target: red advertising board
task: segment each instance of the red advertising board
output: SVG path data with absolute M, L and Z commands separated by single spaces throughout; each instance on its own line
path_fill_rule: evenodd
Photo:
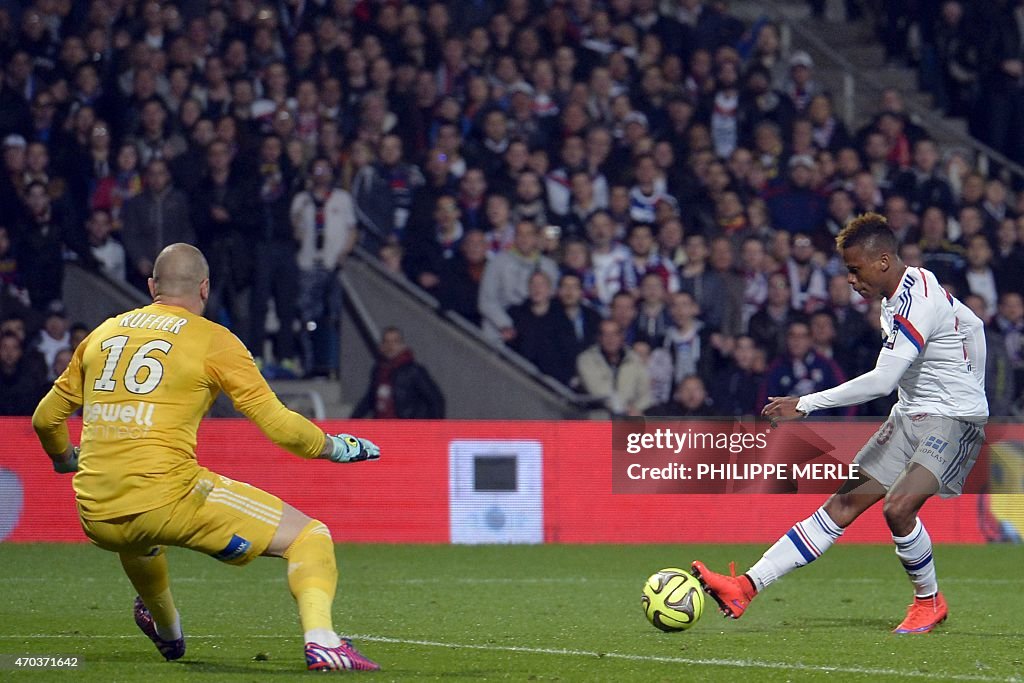
M 380 461 L 341 466 L 321 461 L 303 461 L 276 448 L 252 425 L 242 420 L 207 420 L 199 431 L 199 463 L 221 474 L 264 488 L 327 524 L 338 542 L 429 543 L 503 541 L 569 543 L 688 543 L 771 542 L 821 504 L 833 484 L 826 482 L 808 494 L 615 494 L 613 488 L 612 428 L 607 422 L 441 421 L 327 421 L 322 426 L 329 432 L 350 431 L 378 442 L 384 455 Z M 0 419 L 0 540 L 16 542 L 84 542 L 77 520 L 70 477 L 54 474 L 26 419 Z M 986 541 L 979 524 L 980 495 L 964 495 L 956 499 L 929 501 L 922 515 L 935 542 L 977 543 Z M 878 425 L 870 423 L 829 424 L 826 432 L 846 463 Z M 843 537 L 844 542 L 891 542 L 880 509 L 873 509 L 856 522 Z M 1004 425 L 999 438 L 1024 441 L 1024 425 Z M 541 470 L 534 486 L 523 464 Z M 460 483 L 464 471 L 477 478 L 477 485 Z M 468 470 L 454 462 L 467 453 Z M 482 460 L 473 454 L 484 452 L 492 460 Z M 77 434 L 81 425 L 72 423 L 72 434 Z

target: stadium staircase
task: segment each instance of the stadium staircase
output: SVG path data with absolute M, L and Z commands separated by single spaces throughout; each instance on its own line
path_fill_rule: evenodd
M 445 395 L 447 417 L 462 419 L 569 419 L 586 417 L 591 398 L 571 391 L 553 379 L 542 374 L 531 364 L 507 348 L 490 344 L 476 327 L 457 314 L 441 310 L 437 301 L 405 280 L 390 273 L 372 255 L 358 249 L 346 266 L 342 277 L 347 309 L 342 324 L 342 348 L 341 387 L 346 401 L 356 403 L 367 385 L 374 352 L 382 329 L 391 325 L 401 329 L 417 360 L 427 367 Z

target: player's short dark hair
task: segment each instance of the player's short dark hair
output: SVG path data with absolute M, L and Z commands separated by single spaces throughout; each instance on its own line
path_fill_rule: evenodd
M 885 217 L 873 212 L 868 212 L 857 217 L 848 223 L 839 233 L 836 237 L 836 246 L 839 251 L 858 246 L 868 250 L 897 254 L 898 243 Z

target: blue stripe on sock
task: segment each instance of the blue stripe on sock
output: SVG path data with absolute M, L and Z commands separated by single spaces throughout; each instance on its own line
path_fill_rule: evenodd
M 917 571 L 923 568 L 932 562 L 933 556 L 930 551 L 923 559 L 915 563 L 910 563 L 904 562 L 904 566 L 907 571 Z
M 792 542 L 803 557 L 806 562 L 810 563 L 815 559 L 815 555 L 811 551 L 800 538 L 795 529 L 791 529 L 785 536 Z

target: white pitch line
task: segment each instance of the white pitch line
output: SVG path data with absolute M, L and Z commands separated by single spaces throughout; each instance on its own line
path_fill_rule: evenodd
M 590 577 L 527 577 L 523 578 L 499 577 L 406 578 L 402 579 L 346 580 L 343 576 L 340 582 L 344 585 L 454 585 L 511 585 L 515 584 L 536 585 L 576 585 L 590 583 L 622 583 L 622 578 Z M 1024 586 L 1024 579 L 1011 579 L 968 577 L 940 577 L 942 585 L 1005 585 Z M 798 581 L 834 584 L 892 584 L 894 579 L 870 577 L 829 578 L 825 577 L 801 577 Z M 172 576 L 171 584 L 184 583 L 237 584 L 239 579 L 227 577 Z M 0 583 L 51 583 L 54 577 L 33 576 L 0 577 Z M 245 583 L 283 583 L 285 576 L 279 577 L 254 579 L 246 579 Z M 77 577 L 75 583 L 92 583 L 110 580 L 93 577 Z
M 711 658 L 695 658 L 565 649 L 459 643 L 395 638 L 362 634 L 352 634 L 350 638 L 359 641 L 465 650 L 612 659 L 629 661 L 737 668 L 868 675 L 889 677 L 994 683 L 1018 683 L 1022 680 L 1017 675 L 1006 678 L 971 674 L 940 674 L 927 672 L 877 668 L 819 665 L 797 663 Z M 137 639 L 139 635 L 101 635 L 87 636 L 67 634 L 48 635 L 31 634 L 16 636 L 0 636 L 0 641 L 63 638 L 94 639 Z M 298 640 L 295 635 L 282 635 L 257 634 L 233 637 L 247 639 Z M 223 639 L 229 636 L 186 634 L 188 639 Z

